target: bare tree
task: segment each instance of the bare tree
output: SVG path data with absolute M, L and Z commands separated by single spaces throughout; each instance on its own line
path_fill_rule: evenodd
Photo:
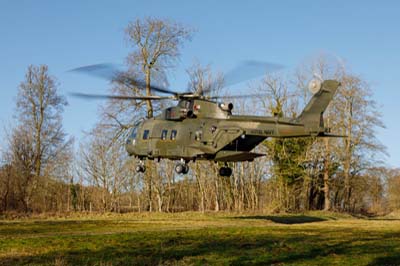
M 167 79 L 166 74 L 178 61 L 184 41 L 191 39 L 192 31 L 180 24 L 175 22 L 153 18 L 145 18 L 130 22 L 125 30 L 127 43 L 134 49 L 127 57 L 126 60 L 129 70 L 121 76 L 131 76 L 138 80 L 144 80 L 145 88 L 143 93 L 142 88 L 128 82 L 118 82 L 112 88 L 112 92 L 120 95 L 131 96 L 135 95 L 144 96 L 148 96 L 152 95 L 151 84 L 156 83 L 164 88 L 167 83 Z M 103 108 L 102 124 L 109 129 L 112 136 L 116 140 L 125 134 L 127 129 L 132 128 L 139 121 L 145 117 L 151 118 L 159 109 L 154 107 L 150 100 L 142 101 L 130 101 L 110 100 L 107 105 Z M 118 77 L 115 81 L 121 81 Z M 158 107 L 161 103 L 156 103 Z M 147 110 L 143 110 L 145 105 Z
M 65 141 L 66 134 L 64 132 L 62 126 L 62 115 L 63 109 L 67 104 L 66 99 L 58 94 L 55 78 L 49 75 L 47 65 L 29 66 L 26 74 L 25 81 L 21 83 L 17 99 L 17 111 L 20 125 L 23 126 L 31 137 L 34 155 L 33 170 L 36 177 L 40 176 L 43 172 L 43 169 L 57 157 L 70 142 Z
M 336 146 L 340 148 L 335 151 L 342 163 L 343 167 L 343 181 L 344 187 L 343 196 L 341 204 L 345 210 L 350 211 L 354 210 L 354 204 L 361 196 L 352 194 L 357 185 L 355 176 L 364 176 L 369 169 L 379 166 L 379 158 L 385 154 L 385 147 L 377 140 L 376 135 L 377 128 L 384 127 L 381 119 L 381 115 L 377 109 L 376 103 L 372 98 L 372 93 L 367 83 L 357 76 L 349 74 L 344 74 L 341 80 L 342 85 L 332 107 L 335 114 L 334 127 L 347 137 L 337 140 Z
M 101 199 L 100 199 L 103 212 L 104 211 L 120 211 L 120 197 L 130 180 L 130 173 L 134 172 L 131 168 L 133 164 L 127 159 L 126 153 L 122 146 L 113 145 L 112 139 L 111 141 L 106 132 L 100 127 L 96 127 L 91 134 L 88 142 L 81 145 L 80 158 L 80 162 L 78 166 L 88 183 L 100 189 Z
M 387 189 L 389 205 L 390 210 L 393 211 L 399 211 L 400 209 L 400 169 L 396 168 L 398 169 L 388 169 L 387 174 L 386 172 L 387 184 L 388 188 Z
M 184 41 L 191 39 L 191 31 L 185 27 L 177 23 L 153 18 L 146 18 L 143 20 L 136 20 L 130 23 L 126 29 L 126 31 L 128 42 L 136 49 L 128 56 L 128 64 L 135 72 L 141 70 L 144 75 L 146 84 L 146 95 L 151 95 L 151 91 L 150 86 L 151 78 L 154 73 L 161 73 L 174 66 L 178 59 L 180 54 L 180 49 Z M 151 100 L 146 100 L 147 110 L 147 117 L 150 118 L 153 116 L 153 109 Z
M 181 25 L 175 22 L 153 18 L 146 18 L 144 19 L 138 19 L 130 23 L 125 30 L 127 43 L 134 49 L 127 58 L 127 62 L 129 69 L 126 75 L 134 77 L 139 80 L 144 80 L 145 88 L 144 92 L 134 84 L 120 83 L 112 88 L 113 92 L 123 95 L 144 95 L 149 96 L 153 93 L 151 90 L 151 83 L 157 82 L 167 84 L 166 72 L 176 64 L 180 55 L 180 50 L 184 42 L 191 39 L 192 31 Z M 110 137 L 112 136 L 114 144 L 119 146 L 123 143 L 122 139 L 126 136 L 128 130 L 146 116 L 150 118 L 159 110 L 159 106 L 163 103 L 156 103 L 158 108 L 154 108 L 153 104 L 150 100 L 142 101 L 121 101 L 111 100 L 104 109 L 101 124 L 108 129 Z M 157 175 L 157 171 L 152 171 L 152 162 L 148 161 L 146 165 L 147 170 L 143 177 L 144 185 L 148 194 L 147 200 L 148 204 L 148 210 L 153 210 L 153 186 L 154 182 L 153 177 Z M 143 110 L 145 106 L 147 110 Z
M 65 181 L 65 177 L 69 175 L 68 169 L 71 158 L 71 146 L 72 140 L 66 140 L 66 135 L 62 127 L 62 119 L 61 115 L 64 107 L 67 103 L 65 99 L 58 94 L 55 78 L 49 75 L 47 66 L 43 65 L 40 66 L 29 66 L 25 77 L 25 81 L 21 83 L 18 93 L 16 110 L 17 112 L 18 123 L 11 133 L 8 138 L 9 144 L 8 153 L 9 163 L 13 168 L 13 173 L 15 173 L 17 193 L 19 200 L 22 204 L 25 211 L 32 210 L 33 205 L 32 202 L 34 197 L 41 200 L 44 204 L 36 205 L 37 210 L 43 210 L 50 207 L 50 203 L 42 198 L 55 196 L 46 192 L 47 185 L 62 185 L 56 183 Z M 61 208 L 60 205 L 56 208 Z
M 361 202 L 364 196 L 359 194 L 368 193 L 369 189 L 359 190 L 370 176 L 375 175 L 368 172 L 380 165 L 379 161 L 385 154 L 385 147 L 380 144 L 376 137 L 377 128 L 384 127 L 377 106 L 367 82 L 358 76 L 350 73 L 346 70 L 343 61 L 336 58 L 332 60 L 332 57 L 321 55 L 300 69 L 296 75 L 298 87 L 305 91 L 307 90 L 306 82 L 314 76 L 324 79 L 335 79 L 340 81 L 341 85 L 336 96 L 324 114 L 326 122 L 325 126 L 332 129 L 334 133 L 347 136 L 343 138 L 327 139 L 318 139 L 313 146 L 314 152 L 310 153 L 311 157 L 316 163 L 317 169 L 323 169 L 320 173 L 314 173 L 322 177 L 322 189 L 324 193 L 325 209 L 335 208 L 341 210 L 353 211 L 357 202 Z M 309 94 L 304 92 L 304 101 L 308 100 Z M 318 164 L 317 158 L 324 158 Z

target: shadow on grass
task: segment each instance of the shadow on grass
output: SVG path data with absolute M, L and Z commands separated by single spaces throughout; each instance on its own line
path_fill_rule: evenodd
M 400 265 L 400 254 L 394 254 L 396 255 L 392 255 L 379 257 L 375 259 L 370 263 L 369 262 L 368 266 L 379 265 L 391 265 L 395 266 L 396 265 Z
M 64 231 L 68 230 L 73 232 L 77 230 L 82 230 L 82 228 L 93 228 L 95 231 L 97 227 L 103 227 L 109 225 L 113 223 L 112 221 L 101 220 L 85 221 L 67 220 L 53 221 L 40 220 L 36 221 L 22 221 L 4 222 L 0 222 L 0 235 L 8 235 L 10 236 L 15 235 L 19 236 L 25 234 L 50 233 L 56 233 L 60 230 Z
M 35 256 L 17 256 L 9 258 L 0 258 L 0 265 L 53 265 L 62 258 L 62 265 L 181 265 L 216 265 L 224 264 L 235 265 L 254 264 L 267 265 L 277 263 L 293 263 L 305 259 L 309 259 L 329 253 L 332 249 L 325 249 L 321 246 L 315 247 L 310 247 L 299 252 L 293 243 L 300 243 L 304 246 L 304 241 L 312 243 L 318 243 L 318 237 L 284 236 L 277 237 L 266 233 L 249 235 L 233 236 L 232 232 L 221 232 L 217 230 L 206 233 L 199 230 L 185 234 L 176 231 L 152 233 L 147 232 L 140 234 L 119 234 L 119 243 L 111 244 L 113 236 L 108 236 L 101 240 L 93 237 L 82 240 L 95 243 L 100 247 L 93 249 L 81 248 L 48 252 L 44 254 Z M 341 253 L 346 249 L 339 246 L 334 252 Z
M 377 217 L 379 218 L 369 218 L 369 220 L 376 221 L 400 221 L 400 219 L 398 218 L 383 218 Z
M 353 243 L 350 239 L 332 244 L 322 235 L 309 235 L 313 231 L 307 230 L 298 235 L 284 234 L 285 229 L 274 232 L 236 235 L 229 231 L 212 230 L 206 233 L 202 230 L 187 232 L 172 231 L 168 232 L 150 232 L 131 234 L 118 234 L 114 236 L 96 236 L 80 240 L 97 244 L 97 248 L 87 248 L 83 247 L 69 250 L 54 251 L 35 256 L 20 256 L 0 259 L 0 265 L 54 265 L 57 260 L 62 262 L 61 265 L 177 265 L 196 264 L 201 265 L 206 264 L 210 265 L 219 264 L 239 265 L 250 264 L 266 265 L 275 264 L 294 264 L 298 263 L 313 264 L 329 263 L 330 259 L 354 265 L 366 264 L 373 265 L 398 263 L 400 255 L 396 254 L 394 246 L 384 239 L 376 237 L 357 238 L 357 244 Z M 374 255 L 375 259 L 362 263 L 358 260 L 365 254 Z M 363 245 L 358 241 L 366 241 Z
M 271 221 L 275 223 L 284 224 L 300 224 L 307 223 L 320 222 L 328 220 L 329 219 L 319 217 L 307 216 L 303 215 L 297 216 L 299 215 L 293 216 L 262 216 L 259 215 L 255 216 L 243 216 L 235 217 L 235 219 L 248 219 L 263 220 L 267 220 Z

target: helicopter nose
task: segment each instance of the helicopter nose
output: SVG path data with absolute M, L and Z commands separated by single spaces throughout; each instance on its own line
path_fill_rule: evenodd
M 134 144 L 132 140 L 130 139 L 128 139 L 126 143 L 125 148 L 127 152 L 130 156 L 134 154 Z
M 125 148 L 129 155 L 130 155 L 134 154 L 134 150 L 136 142 L 136 140 L 130 137 L 126 140 Z

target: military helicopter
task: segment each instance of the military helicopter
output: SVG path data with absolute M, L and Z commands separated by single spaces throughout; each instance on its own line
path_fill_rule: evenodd
M 144 159 L 157 160 L 164 158 L 178 161 L 175 167 L 175 172 L 179 174 L 185 174 L 189 172 L 188 162 L 199 160 L 210 160 L 216 162 L 222 162 L 224 166 L 219 169 L 220 176 L 229 177 L 232 173 L 232 169 L 228 166 L 228 162 L 252 161 L 256 158 L 266 154 L 251 152 L 254 148 L 268 137 L 281 138 L 306 137 L 310 136 L 319 137 L 336 137 L 324 125 L 323 113 L 340 85 L 339 81 L 314 79 L 309 84 L 309 89 L 314 94 L 300 115 L 295 118 L 288 118 L 276 116 L 271 117 L 247 115 L 233 115 L 232 111 L 234 107 L 232 103 L 221 103 L 216 100 L 227 97 L 205 95 L 208 91 L 204 90 L 199 93 L 187 92 L 181 93 L 156 86 L 150 85 L 151 90 L 171 95 L 169 96 L 132 96 L 98 95 L 76 93 L 72 95 L 87 98 L 101 98 L 127 100 L 146 100 L 157 101 L 167 99 L 178 101 L 177 105 L 166 108 L 157 116 L 146 119 L 132 128 L 126 142 L 126 149 L 129 155 L 137 157 L 140 161 L 136 168 L 136 172 L 145 172 Z M 145 82 L 126 75 L 119 75 L 119 82 L 133 84 L 138 87 L 145 88 Z M 256 95 L 240 95 L 227 98 L 247 97 Z M 81 68 L 77 71 L 87 71 L 88 69 Z

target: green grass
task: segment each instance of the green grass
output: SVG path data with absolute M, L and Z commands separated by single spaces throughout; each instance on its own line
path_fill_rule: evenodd
M 314 212 L 301 215 L 252 215 L 183 213 L 177 214 L 151 214 L 102 215 L 86 217 L 52 218 L 9 220 L 0 220 L 0 265 L 216 265 L 241 265 L 245 264 L 268 265 L 272 264 L 279 265 L 400 265 L 400 220 L 395 218 L 389 219 L 359 219 L 339 214 Z

